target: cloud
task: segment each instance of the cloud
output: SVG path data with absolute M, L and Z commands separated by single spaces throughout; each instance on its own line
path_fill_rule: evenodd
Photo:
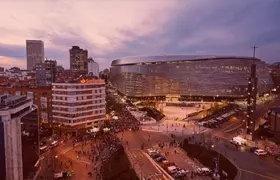
M 266 1 L 224 1 L 220 0 L 206 1 L 199 0 L 197 1 L 185 1 L 180 10 L 165 24 L 154 33 L 147 36 L 136 37 L 132 40 L 126 42 L 126 47 L 122 49 L 124 51 L 117 50 L 122 55 L 131 52 L 137 51 L 141 54 L 146 54 L 163 53 L 172 54 L 181 53 L 179 54 L 202 52 L 224 54 L 246 55 L 251 56 L 252 52 L 250 47 L 255 44 L 260 46 L 257 54 L 266 61 L 270 62 L 279 60 L 278 46 L 280 43 L 280 23 L 276 17 L 280 17 L 280 6 L 279 1 L 274 1 L 270 0 Z M 150 49 L 138 43 L 149 44 Z M 265 53 L 269 48 L 270 53 Z
M 39 1 L 19 1 L 11 3 L 6 0 L 1 2 L 0 22 L 6 22 L 0 25 L 0 56 L 21 59 L 25 62 L 25 39 L 42 39 L 45 43 L 45 53 L 47 57 L 56 60 L 67 68 L 69 67 L 69 48 L 73 45 L 77 45 L 89 51 L 89 55 L 95 57 L 102 68 L 108 67 L 113 59 L 125 56 L 153 54 L 186 54 L 197 53 L 210 54 L 251 55 L 253 49 L 249 48 L 255 44 L 259 47 L 257 51 L 257 56 L 268 62 L 279 61 L 280 33 L 280 23 L 277 17 L 280 17 L 280 1 L 272 0 L 261 1 L 249 0 L 244 1 L 204 0 L 196 0 L 174 1 L 164 0 L 142 1 L 133 0 L 87 1 L 62 0 L 55 3 L 45 0 Z
M 23 59 L 12 58 L 10 57 L 0 56 L 0 66 L 3 67 L 7 68 L 16 67 L 14 66 L 24 69 L 26 68 L 26 62 L 24 61 L 21 60 Z

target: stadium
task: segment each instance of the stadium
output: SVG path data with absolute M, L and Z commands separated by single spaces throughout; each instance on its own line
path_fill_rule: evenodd
M 248 78 L 250 75 L 250 68 L 252 63 L 255 63 L 257 67 L 258 87 L 258 94 L 261 95 L 271 90 L 273 86 L 273 83 L 265 63 L 259 59 L 251 57 L 223 56 L 214 56 L 202 55 L 198 56 L 184 55 L 164 55 L 160 56 L 139 56 L 129 57 L 113 60 L 111 64 L 109 79 L 115 88 L 122 94 L 129 98 L 141 100 L 146 99 L 167 100 L 165 99 L 192 100 L 196 100 L 207 99 L 211 100 L 220 99 L 226 99 L 230 100 L 246 98 L 247 94 Z

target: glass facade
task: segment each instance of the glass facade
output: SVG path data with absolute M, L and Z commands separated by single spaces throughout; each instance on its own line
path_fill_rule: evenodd
M 159 56 L 156 56 L 156 60 L 154 62 L 152 56 L 150 57 L 144 57 L 142 62 L 139 56 L 136 61 L 129 61 L 129 58 L 121 59 L 113 61 L 112 64 L 109 78 L 113 85 L 122 93 L 127 96 L 133 97 L 154 96 L 180 95 L 185 96 L 204 96 L 239 97 L 245 97 L 247 94 L 248 79 L 250 75 L 250 67 L 252 63 L 252 58 L 246 58 L 230 57 L 218 58 L 212 57 L 208 58 L 203 56 L 201 60 L 197 55 L 193 59 L 187 56 L 184 61 L 184 56 L 175 56 L 169 57 L 163 55 L 161 60 Z M 258 86 L 258 92 L 260 93 L 269 91 L 273 86 L 271 78 L 264 62 L 260 61 L 259 59 L 254 59 L 257 66 Z

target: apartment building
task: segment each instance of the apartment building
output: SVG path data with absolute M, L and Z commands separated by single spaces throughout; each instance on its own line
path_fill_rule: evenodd
M 86 74 L 87 72 L 87 66 L 88 52 L 89 51 L 82 49 L 78 46 L 71 46 L 73 47 L 69 50 L 70 58 L 70 69 L 73 70 L 77 70 L 82 72 L 83 70 Z
M 32 100 L 24 96 L 19 96 L 1 95 L 0 98 L 0 179 L 7 180 L 15 180 L 31 179 L 35 178 L 37 170 L 36 164 L 38 164 L 39 156 L 39 123 L 37 114 L 37 110 L 35 106 L 33 106 Z
M 56 76 L 57 62 L 54 60 L 46 60 L 45 62 L 36 64 L 36 86 L 39 87 L 45 87 L 49 86 L 50 87 L 52 83 L 56 81 Z
M 104 80 L 91 78 L 79 78 L 79 79 L 67 81 L 68 80 L 60 80 L 60 82 L 54 83 L 52 85 L 52 115 L 53 123 L 59 126 L 59 127 L 67 132 L 73 132 L 77 133 L 81 130 L 85 130 L 92 127 L 98 127 L 102 125 L 105 119 L 106 109 L 105 95 L 106 97 L 105 88 L 105 84 Z

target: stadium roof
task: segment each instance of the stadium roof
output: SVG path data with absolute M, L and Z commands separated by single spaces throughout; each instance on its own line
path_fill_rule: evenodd
M 223 59 L 238 59 L 251 60 L 255 59 L 256 60 L 261 60 L 256 58 L 251 57 L 233 56 L 227 56 L 207 55 L 157 55 L 155 56 L 136 56 L 126 57 L 118 59 L 112 61 L 111 66 L 126 65 L 131 65 L 141 63 L 155 63 L 166 62 L 170 62 L 179 61 L 177 62 L 186 61 L 204 60 Z

